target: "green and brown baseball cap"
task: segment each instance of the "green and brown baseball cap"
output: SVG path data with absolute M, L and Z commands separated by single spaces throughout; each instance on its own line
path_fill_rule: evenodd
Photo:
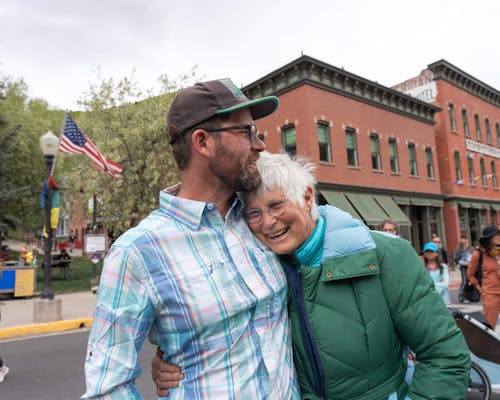
M 167 119 L 167 132 L 171 144 L 175 142 L 180 135 L 204 121 L 216 115 L 227 114 L 248 107 L 254 121 L 274 113 L 278 106 L 278 98 L 274 96 L 269 96 L 252 100 L 248 99 L 244 94 L 228 77 L 224 79 L 216 80 L 204 82 L 200 82 L 181 91 L 171 104 Z

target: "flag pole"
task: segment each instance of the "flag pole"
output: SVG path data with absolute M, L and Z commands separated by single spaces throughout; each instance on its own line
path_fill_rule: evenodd
M 59 137 L 58 150 L 55 155 L 52 167 L 50 174 L 50 176 L 53 176 L 54 171 L 57 159 L 57 156 L 59 151 L 59 147 L 62 135 L 64 131 L 64 128 L 66 124 L 68 113 L 65 113 Z

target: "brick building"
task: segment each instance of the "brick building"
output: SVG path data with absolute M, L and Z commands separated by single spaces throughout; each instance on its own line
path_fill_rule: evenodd
M 436 148 L 434 115 L 441 109 L 433 105 L 307 56 L 301 57 L 243 88 L 244 92 L 251 98 L 269 95 L 279 96 L 280 106 L 274 114 L 258 122 L 258 128 L 266 133 L 266 144 L 269 151 L 274 152 L 283 149 L 290 153 L 304 156 L 317 163 L 318 199 L 320 203 L 331 203 L 362 220 L 369 226 L 377 227 L 382 220 L 389 217 L 399 222 L 401 235 L 411 241 L 418 250 L 435 233 L 443 236 L 443 201 Z
M 417 76 L 394 87 L 396 89 L 438 106 L 443 111 L 435 115 L 436 124 L 435 129 L 441 192 L 445 197 L 443 213 L 448 249 L 455 250 L 461 237 L 466 237 L 473 243 L 479 239 L 482 229 L 489 224 L 500 226 L 500 192 L 498 178 L 498 170 L 500 166 L 500 92 L 470 75 L 444 60 L 440 60 L 430 65 Z

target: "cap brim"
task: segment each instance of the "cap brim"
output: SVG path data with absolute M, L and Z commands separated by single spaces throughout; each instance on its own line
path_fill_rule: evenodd
M 277 109 L 279 102 L 277 96 L 269 96 L 261 98 L 242 103 L 216 112 L 216 115 L 225 114 L 229 113 L 246 108 L 249 108 L 253 119 L 256 120 L 263 118 L 273 113 Z

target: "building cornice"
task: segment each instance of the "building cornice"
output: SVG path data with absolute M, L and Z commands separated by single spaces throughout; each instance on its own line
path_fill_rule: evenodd
M 249 98 L 255 98 L 272 95 L 278 96 L 302 85 L 310 85 L 344 96 L 415 119 L 428 124 L 434 125 L 434 115 L 440 108 L 397 91 L 366 79 L 308 56 L 303 55 L 297 59 L 252 83 L 242 89 Z
M 497 107 L 500 107 L 500 92 L 492 87 L 477 79 L 443 59 L 428 65 L 428 69 L 432 72 L 434 80 L 443 80 L 471 94 L 488 102 Z

